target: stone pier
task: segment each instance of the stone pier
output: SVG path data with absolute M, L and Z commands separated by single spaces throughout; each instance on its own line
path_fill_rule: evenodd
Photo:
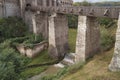
M 116 41 L 115 45 L 114 54 L 111 62 L 109 66 L 109 69 L 112 71 L 120 71 L 120 14 L 119 14 L 118 27 L 116 34 Z
M 88 58 L 92 57 L 95 53 L 99 53 L 100 49 L 100 30 L 97 22 L 97 18 L 93 17 L 81 16 L 79 16 L 78 23 L 78 31 L 77 35 L 76 48 L 76 53 L 75 62 L 85 62 L 87 58 Z
M 59 59 L 63 57 L 65 57 L 63 56 L 67 53 L 68 47 L 68 21 L 66 15 L 58 14 L 54 13 L 56 14 L 54 14 L 49 17 L 49 53 L 51 57 Z
M 28 0 L 24 1 L 26 0 L 21 0 L 21 5 L 25 5 L 21 7 L 21 17 L 23 13 L 24 15 L 24 19 L 26 23 L 29 27 L 29 31 L 30 31 L 38 35 L 41 34 L 43 34 L 41 35 L 45 38 L 43 39 L 48 39 L 48 13 L 44 12 L 37 11 L 33 12 L 32 12 L 28 9 L 26 9 L 26 7 L 29 3 L 30 5 L 28 6 L 32 5 L 36 5 L 36 6 L 41 4 L 36 3 L 39 1 L 37 0 Z
M 36 15 L 36 34 L 42 34 L 42 36 L 46 39 L 48 39 L 48 14 L 43 12 L 39 13 L 41 14 Z

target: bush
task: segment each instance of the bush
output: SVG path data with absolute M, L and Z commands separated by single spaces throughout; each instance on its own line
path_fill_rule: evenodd
M 108 50 L 114 46 L 115 40 L 115 35 L 112 34 L 111 31 L 110 32 L 108 28 L 106 29 L 105 27 L 101 27 L 101 46 L 102 50 Z
M 21 74 L 21 68 L 25 66 L 26 64 L 30 62 L 30 59 L 29 58 L 25 58 L 25 57 L 18 55 L 20 54 L 16 51 L 17 50 L 13 48 L 11 44 L 12 44 L 12 40 L 6 40 L 6 41 L 0 44 L 0 80 L 19 80 L 23 78 L 20 74 Z
M 105 27 L 108 28 L 114 26 L 116 23 L 116 21 L 112 19 L 108 18 L 98 18 L 99 23 L 100 25 Z
M 68 19 L 68 26 L 71 28 L 77 28 L 78 24 L 78 16 L 72 15 L 67 15 Z
M 35 46 L 33 45 L 39 43 L 44 40 L 42 36 L 43 35 L 38 35 L 32 34 L 24 37 L 18 38 L 17 38 L 13 41 L 16 42 L 18 44 L 22 44 L 27 47 L 32 48 Z M 21 39 L 22 39 L 22 40 L 21 41 Z
M 26 77 L 23 77 L 23 75 L 21 75 L 22 70 L 29 62 L 30 64 L 31 59 L 24 57 L 20 55 L 19 54 L 19 53 L 16 48 L 16 45 L 21 43 L 22 44 L 29 47 L 34 45 L 33 44 L 41 42 L 43 39 L 42 35 L 37 35 L 29 33 L 28 32 L 28 28 L 22 20 L 22 19 L 15 17 L 7 17 L 9 18 L 0 19 L 0 37 L 1 35 L 0 42 L 0 80 L 22 80 Z
M 39 42 L 43 41 L 43 39 L 42 35 L 38 35 L 33 34 L 29 35 L 28 36 L 28 40 L 27 38 L 24 42 L 23 40 L 23 44 L 32 44 L 41 43 Z
M 28 31 L 28 28 L 22 20 L 21 18 L 13 17 L 10 17 L 6 18 L 0 19 L 0 37 L 1 35 L 0 42 L 1 42 L 5 40 L 10 38 L 21 37 L 26 35 Z
M 9 46 L 16 48 L 17 45 L 22 44 L 27 47 L 33 48 L 34 44 L 39 43 L 44 40 L 42 36 L 40 35 L 30 34 L 32 35 L 28 35 L 24 37 L 19 37 L 8 39 L 2 43 L 5 43 L 0 45 L 8 46 L 11 47 Z M 4 49 L 3 47 L 2 49 Z

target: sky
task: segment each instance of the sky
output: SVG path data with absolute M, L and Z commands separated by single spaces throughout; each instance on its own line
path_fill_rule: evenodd
M 120 0 L 87 0 L 85 1 L 93 2 L 97 2 L 108 1 L 120 1 Z M 85 0 L 72 0 L 75 2 L 80 2 Z

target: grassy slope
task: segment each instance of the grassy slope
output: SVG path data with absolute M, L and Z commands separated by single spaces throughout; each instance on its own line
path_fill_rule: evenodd
M 33 61 L 28 65 L 39 64 L 47 62 L 53 61 L 50 57 L 49 58 L 47 53 L 49 52 L 45 51 L 43 52 L 35 58 L 31 60 Z M 27 77 L 31 77 L 35 75 L 39 74 L 48 68 L 48 66 L 45 66 L 36 68 L 27 69 L 23 72 L 22 73 L 23 76 Z M 77 33 L 76 29 L 70 29 L 69 32 L 69 42 L 70 48 L 70 52 L 75 52 L 75 46 L 76 42 L 75 44 L 76 40 L 76 33 Z
M 114 49 L 109 50 L 111 51 L 107 51 L 103 53 L 98 54 L 91 60 L 87 62 L 89 63 L 86 63 L 86 64 L 83 68 L 79 70 L 75 73 L 70 74 L 66 76 L 63 80 L 120 80 L 120 75 L 119 77 L 120 73 L 120 72 L 116 72 L 115 74 L 115 72 L 111 72 L 108 70 L 108 66 L 111 60 L 113 53 Z
M 50 58 L 47 53 L 47 49 L 46 51 L 44 51 L 39 55 L 35 58 L 33 59 L 32 60 L 30 64 L 28 65 L 40 64 L 48 62 L 52 62 L 54 60 Z M 40 67 L 27 69 L 23 72 L 22 73 L 23 76 L 27 77 L 31 77 L 35 75 L 39 74 L 48 68 L 48 66 L 44 66 Z
M 97 55 L 89 61 L 88 62 L 83 68 L 78 70 L 77 72 L 73 73 L 71 73 L 64 78 L 63 80 L 119 80 L 120 78 L 120 73 L 115 73 L 108 71 L 108 66 L 111 60 L 113 52 L 113 49 L 110 49 L 112 50 L 102 53 L 101 53 Z M 76 39 L 76 35 L 77 31 L 76 29 L 69 29 L 69 38 L 70 52 L 75 52 Z M 23 74 L 24 75 L 29 77 L 34 75 L 37 74 L 38 74 L 46 69 L 48 67 L 38 67 L 40 68 L 29 69 L 24 71 Z M 32 64 L 39 63 L 43 63 L 44 60 L 44 62 L 49 61 L 49 59 L 47 55 L 47 51 L 44 52 L 40 54 L 42 55 L 39 55 L 36 59 L 32 59 L 34 60 L 30 63 Z M 110 31 L 112 34 L 116 32 L 111 32 L 111 29 Z M 114 30 L 112 29 L 112 31 L 116 31 Z
M 109 65 L 113 55 L 114 49 L 112 48 L 111 50 L 104 52 L 97 52 L 100 53 L 96 55 L 90 60 L 89 60 L 83 68 L 78 70 L 77 72 L 73 73 L 71 73 L 65 76 L 63 80 L 120 80 L 120 72 L 114 73 L 116 72 L 110 72 L 108 69 L 108 65 Z M 108 30 L 110 35 L 115 35 L 116 30 L 117 29 L 113 27 L 109 29 Z M 70 37 L 69 36 L 70 42 L 70 48 L 71 46 L 74 51 L 74 47 L 72 46 L 76 46 L 74 44 L 74 39 L 73 39 Z M 74 33 L 73 34 L 75 35 L 71 35 L 75 38 L 76 30 L 70 29 L 70 34 Z M 103 32 L 103 33 L 100 34 L 103 35 L 104 35 L 104 34 L 104 30 L 106 33 L 105 29 L 100 28 L 103 29 L 100 31 Z

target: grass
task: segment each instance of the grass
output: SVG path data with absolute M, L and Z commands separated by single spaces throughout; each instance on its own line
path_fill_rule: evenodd
M 82 68 L 84 64 L 82 63 L 78 63 L 80 64 L 75 64 L 71 66 L 67 66 L 61 69 L 55 74 L 50 74 L 46 76 L 44 76 L 39 80 L 60 80 L 66 75 L 68 75 L 77 71 L 77 70 Z
M 77 32 L 77 29 L 71 29 L 70 27 L 69 32 L 69 40 L 68 38 L 69 42 L 70 50 L 69 52 L 73 52 L 74 53 L 75 52 L 76 42 L 76 38 L 77 34 L 76 36 Z
M 52 62 L 54 60 L 50 58 L 47 53 L 47 49 L 45 52 L 44 50 L 41 54 L 40 52 L 40 56 L 39 54 L 36 58 L 33 58 L 31 62 L 29 62 L 31 63 L 27 65 L 29 65 L 40 64 L 48 62 Z M 47 66 L 41 66 L 43 67 L 31 68 L 27 69 L 23 72 L 22 73 L 23 76 L 28 78 L 33 76 L 39 74 L 44 71 L 49 67 Z
M 48 51 L 43 51 L 43 52 L 39 54 L 41 55 L 39 55 L 35 58 L 33 58 L 31 62 L 29 62 L 31 63 L 27 65 L 41 64 L 44 63 L 48 62 L 46 63 L 53 61 L 53 59 L 51 59 L 48 55 Z M 27 69 L 23 72 L 22 73 L 23 76 L 28 78 L 33 76 L 39 74 L 47 69 L 49 66 L 45 66 L 36 68 Z M 69 29 L 69 42 L 70 48 L 70 52 L 75 52 L 75 46 L 76 42 L 75 44 L 76 40 L 77 29 Z
M 102 45 L 101 43 L 101 46 L 102 50 L 103 48 L 103 52 L 98 52 L 98 54 L 93 57 L 93 58 L 88 61 L 87 62 L 84 66 L 85 67 L 75 69 L 74 71 L 74 69 L 68 72 L 70 74 L 68 74 L 63 78 L 60 80 L 120 80 L 120 72 L 112 72 L 108 70 L 108 67 L 112 58 L 114 52 L 114 48 L 111 49 L 112 46 L 113 48 L 114 44 L 114 40 L 111 43 L 111 38 L 109 38 L 109 36 L 114 38 L 113 39 L 115 39 L 116 28 L 116 24 L 115 26 L 105 29 L 104 27 L 100 27 L 101 33 L 101 42 L 105 44 L 106 45 Z M 75 45 L 74 41 L 76 40 L 75 36 L 75 32 L 73 31 L 76 31 L 72 29 L 69 31 L 74 33 L 73 37 L 74 35 L 74 38 L 69 37 L 70 41 L 69 39 L 70 43 L 70 46 L 72 50 L 72 52 L 75 48 L 73 47 L 75 46 L 74 43 Z M 109 51 L 104 51 L 105 50 L 107 49 Z M 74 72 L 71 72 L 72 71 Z
M 81 69 L 80 69 L 76 72 L 68 75 L 63 79 L 61 80 L 119 80 L 120 78 L 120 72 L 115 72 L 117 73 L 113 72 L 110 72 L 108 69 L 108 65 L 109 65 L 112 58 L 112 57 L 114 50 L 114 49 L 109 50 L 111 51 L 107 51 L 103 53 L 101 53 L 97 55 L 91 60 Z
M 113 53 L 114 49 L 112 48 L 111 50 L 104 52 L 100 53 L 95 56 L 84 65 L 84 68 L 83 65 L 79 64 L 72 66 L 73 67 L 63 69 L 61 72 L 53 76 L 48 76 L 48 77 L 49 78 L 44 80 L 59 80 L 59 78 L 63 77 L 63 79 L 61 80 L 119 80 L 120 78 L 120 73 L 117 73 L 111 72 L 108 70 L 108 66 L 111 60 Z M 70 52 L 75 52 L 76 40 L 77 29 L 69 29 L 69 40 Z M 24 75 L 28 77 L 30 77 L 34 75 L 39 74 L 48 68 L 48 66 L 43 66 L 45 67 L 34 68 L 26 70 L 22 73 Z M 37 58 L 33 59 L 31 63 L 30 64 L 30 65 L 40 63 L 51 61 L 51 60 L 48 56 L 47 51 L 44 51 L 44 52 L 40 54 Z M 109 34 L 114 36 L 116 31 L 116 28 L 113 27 L 113 28 L 108 29 L 108 32 L 112 33 L 111 34 Z M 106 33 L 106 29 L 101 28 L 101 33 L 103 36 L 105 31 Z M 60 74 L 59 75 L 59 76 L 56 75 Z M 50 77 L 52 78 L 50 79 L 49 79 Z
M 100 28 L 101 38 L 101 48 L 103 51 L 111 49 L 114 45 L 115 41 L 115 36 L 117 27 L 116 29 L 116 25 L 111 26 L 113 27 L 105 28 L 105 26 L 101 26 Z

